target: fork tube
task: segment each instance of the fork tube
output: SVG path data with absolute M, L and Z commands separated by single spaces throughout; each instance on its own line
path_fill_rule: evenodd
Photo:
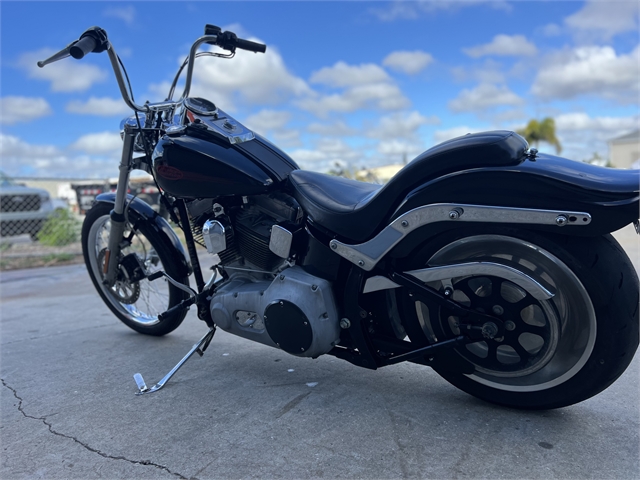
M 119 168 L 119 176 L 116 191 L 116 195 L 114 207 L 110 215 L 111 223 L 107 254 L 105 258 L 107 262 L 107 270 L 105 273 L 105 282 L 108 286 L 112 286 L 115 282 L 117 272 L 120 249 L 120 244 L 122 240 L 125 227 L 125 221 L 124 210 L 128 187 L 131 161 L 133 152 L 134 141 L 136 134 L 127 124 L 124 131 L 124 141 L 121 160 Z

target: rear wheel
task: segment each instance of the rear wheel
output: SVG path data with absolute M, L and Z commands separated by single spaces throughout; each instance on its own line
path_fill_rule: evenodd
M 105 303 L 118 318 L 129 327 L 143 334 L 159 336 L 169 333 L 179 326 L 186 314 L 185 310 L 161 321 L 157 316 L 185 299 L 185 293 L 168 282 L 163 277 L 152 282 L 145 278 L 136 282 L 131 267 L 127 268 L 120 263 L 116 281 L 112 288 L 103 283 L 103 271 L 110 230 L 110 213 L 112 205 L 98 202 L 87 214 L 82 228 L 82 244 L 84 257 L 88 272 L 98 292 Z M 184 285 L 188 285 L 188 278 L 180 273 L 180 269 L 172 256 L 175 252 L 161 239 L 153 228 L 144 222 L 138 222 L 134 229 L 129 225 L 125 228 L 124 238 L 129 239 L 128 244 L 121 252 L 120 260 L 128 256 L 130 261 L 134 255 L 134 265 L 141 264 L 148 275 L 158 271 L 162 271 Z
M 495 231 L 479 230 L 474 234 L 447 233 L 421 247 L 412 260 L 412 268 L 473 261 L 490 261 L 516 268 L 554 293 L 551 299 L 538 299 L 520 286 L 500 277 L 481 275 L 454 278 L 429 284 L 436 289 L 453 288 L 453 299 L 469 308 L 499 317 L 504 322 L 505 334 L 501 337 L 456 348 L 457 359 L 472 367 L 473 373 L 459 373 L 441 364 L 434 368 L 449 382 L 468 393 L 488 401 L 517 408 L 557 408 L 584 400 L 602 391 L 621 375 L 630 362 L 638 345 L 638 277 L 626 254 L 611 236 L 588 238 L 548 235 L 511 229 Z M 402 292 L 398 292 L 402 304 L 404 326 L 412 342 L 424 345 L 459 335 L 458 318 L 438 306 L 415 302 Z

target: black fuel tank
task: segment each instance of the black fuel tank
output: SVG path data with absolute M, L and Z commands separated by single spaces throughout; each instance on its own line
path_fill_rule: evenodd
M 254 140 L 232 145 L 225 139 L 201 131 L 193 127 L 187 127 L 184 134 L 176 136 L 165 135 L 158 143 L 153 154 L 153 167 L 156 178 L 161 188 L 172 195 L 181 198 L 210 198 L 227 195 L 255 195 L 270 191 L 274 185 L 286 179 L 289 172 L 299 167 L 283 152 L 258 135 Z

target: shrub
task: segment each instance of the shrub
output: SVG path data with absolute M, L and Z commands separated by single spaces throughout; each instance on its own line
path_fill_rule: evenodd
M 69 210 L 56 210 L 46 221 L 37 235 L 38 240 L 44 245 L 51 246 L 64 246 L 79 240 L 80 222 L 72 214 Z

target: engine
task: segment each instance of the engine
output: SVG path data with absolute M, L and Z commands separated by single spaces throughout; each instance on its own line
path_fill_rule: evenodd
M 257 281 L 253 278 L 239 275 L 217 290 L 211 301 L 211 312 L 214 323 L 226 331 L 268 345 L 279 348 L 291 354 L 306 357 L 316 357 L 328 352 L 338 343 L 340 334 L 338 315 L 330 283 L 323 279 L 308 274 L 301 267 L 295 266 L 284 270 L 272 281 Z
M 328 352 L 338 343 L 340 335 L 339 320 L 331 283 L 308 273 L 299 266 L 291 266 L 296 255 L 292 248 L 293 232 L 302 226 L 302 211 L 294 199 L 282 193 L 244 198 L 242 204 L 224 206 L 209 200 L 194 200 L 188 206 L 194 239 L 220 258 L 220 267 L 226 278 L 215 291 L 210 306 L 214 323 L 227 332 L 280 349 L 297 356 L 316 357 Z
M 231 204 L 223 205 L 208 199 L 191 201 L 188 205 L 191 226 L 195 241 L 206 247 L 209 252 L 218 254 L 222 266 L 229 269 L 242 267 L 272 273 L 276 271 L 292 253 L 291 249 L 292 231 L 300 228 L 302 223 L 302 210 L 293 197 L 280 193 L 243 198 L 242 204 L 237 205 Z M 274 226 L 278 232 L 285 230 L 290 234 L 288 249 L 283 247 L 282 239 L 274 241 Z

